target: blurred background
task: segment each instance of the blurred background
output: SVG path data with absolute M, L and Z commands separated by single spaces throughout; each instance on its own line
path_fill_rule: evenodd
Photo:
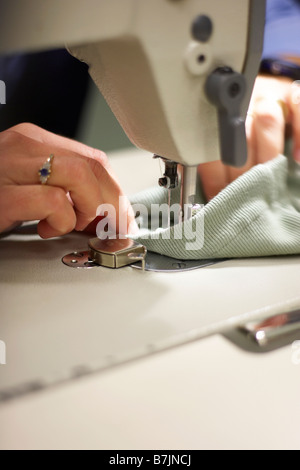
M 0 106 L 0 132 L 22 122 L 31 122 L 52 132 L 81 141 L 86 144 L 107 152 L 124 148 L 130 148 L 132 145 L 88 73 L 87 65 L 77 60 L 64 49 L 59 49 L 43 52 L 5 56 L 0 57 L 0 79 L 6 83 L 6 104 Z

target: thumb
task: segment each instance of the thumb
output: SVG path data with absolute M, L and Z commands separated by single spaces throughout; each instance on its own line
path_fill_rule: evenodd
M 289 105 L 291 112 L 291 121 L 293 136 L 293 155 L 296 161 L 300 163 L 300 81 L 296 81 L 292 83 L 290 88 L 290 92 L 288 96 Z

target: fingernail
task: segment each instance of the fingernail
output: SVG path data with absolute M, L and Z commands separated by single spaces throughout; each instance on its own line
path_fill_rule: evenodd
M 81 223 L 77 223 L 75 227 L 75 230 L 79 232 L 83 231 L 85 229 L 86 225 L 87 224 L 83 224 L 81 221 Z
M 136 235 L 139 231 L 139 227 L 135 220 L 133 219 L 130 223 L 128 229 L 128 233 L 132 235 Z

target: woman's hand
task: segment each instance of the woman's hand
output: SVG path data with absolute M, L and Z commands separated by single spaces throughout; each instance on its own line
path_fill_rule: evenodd
M 202 181 L 203 189 L 208 201 L 212 198 L 232 181 L 258 163 L 263 163 L 274 158 L 279 154 L 283 153 L 284 148 L 286 125 L 288 124 L 292 131 L 294 144 L 293 153 L 295 159 L 300 162 L 300 84 L 294 83 L 288 78 L 276 77 L 259 76 L 256 81 L 246 121 L 246 132 L 248 148 L 248 157 L 246 165 L 240 168 L 229 167 L 218 161 L 206 163 L 199 166 L 199 173 Z
M 127 228 L 133 219 L 130 204 L 125 204 L 122 197 L 122 207 L 119 208 L 119 197 L 124 195 L 110 168 L 106 155 L 102 152 L 84 145 L 80 143 L 51 133 L 31 124 L 24 123 L 0 133 L 0 232 L 8 228 L 18 221 L 39 220 L 38 232 L 43 239 L 65 234 L 73 230 L 83 230 L 95 219 L 97 208 L 100 204 L 109 203 L 116 208 L 116 228 L 118 232 L 119 210 L 123 212 L 121 216 L 127 216 Z M 51 154 L 54 154 L 51 174 L 47 184 L 41 185 L 39 178 L 39 170 Z

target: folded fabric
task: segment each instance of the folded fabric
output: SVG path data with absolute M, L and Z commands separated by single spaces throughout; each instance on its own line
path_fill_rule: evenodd
M 133 205 L 143 204 L 147 209 L 149 216 L 148 220 L 141 220 L 141 228 L 137 235 L 130 237 L 145 245 L 148 250 L 175 258 L 185 259 L 232 258 L 300 254 L 300 166 L 281 155 L 275 159 L 264 164 L 260 164 L 254 167 L 234 181 L 207 203 L 202 199 L 203 207 L 191 219 L 173 227 L 151 231 L 148 227 L 150 223 L 151 205 L 167 203 L 168 191 L 158 187 L 147 190 L 130 197 Z M 175 191 L 174 200 L 179 200 L 179 191 Z

